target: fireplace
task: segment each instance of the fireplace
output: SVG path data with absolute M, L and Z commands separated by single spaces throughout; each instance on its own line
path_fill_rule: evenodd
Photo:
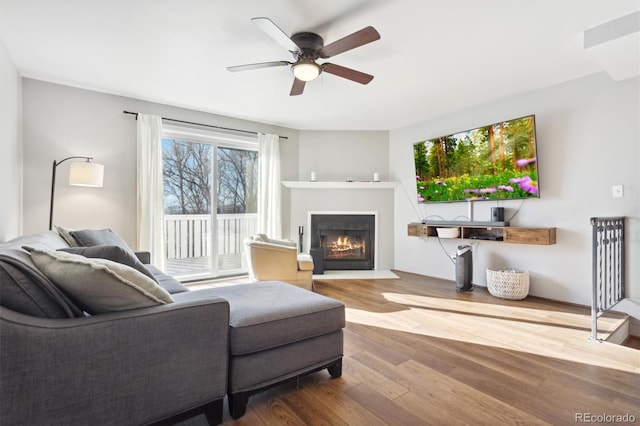
M 311 213 L 311 225 L 310 248 L 322 248 L 323 265 L 325 270 L 374 270 L 375 230 L 375 214 L 317 214 Z

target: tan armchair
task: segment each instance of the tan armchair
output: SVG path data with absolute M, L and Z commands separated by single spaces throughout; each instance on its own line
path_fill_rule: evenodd
M 245 256 L 250 278 L 254 281 L 261 281 L 274 280 L 283 281 L 312 291 L 312 276 L 314 265 L 311 256 L 298 253 L 296 243 L 292 241 L 273 239 L 263 234 L 257 234 L 244 240 Z

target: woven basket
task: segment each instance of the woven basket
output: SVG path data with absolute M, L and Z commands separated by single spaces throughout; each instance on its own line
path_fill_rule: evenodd
M 518 300 L 524 299 L 528 295 L 529 289 L 529 273 L 525 271 L 520 271 L 512 269 L 500 270 L 496 271 L 487 269 L 487 288 L 490 294 L 496 297 L 505 299 Z

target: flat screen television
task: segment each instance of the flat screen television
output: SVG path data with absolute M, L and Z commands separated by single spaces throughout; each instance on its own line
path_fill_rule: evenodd
M 529 115 L 433 139 L 425 140 L 414 144 L 414 159 L 417 185 L 418 203 L 425 203 L 539 198 L 538 169 L 535 124 L 535 115 Z

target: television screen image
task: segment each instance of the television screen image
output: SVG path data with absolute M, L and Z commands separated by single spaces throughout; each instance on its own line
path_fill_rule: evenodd
M 481 127 L 474 129 L 420 142 L 414 144 L 414 157 L 418 198 L 419 203 L 539 198 L 538 169 L 535 128 L 535 116 L 531 115 Z

